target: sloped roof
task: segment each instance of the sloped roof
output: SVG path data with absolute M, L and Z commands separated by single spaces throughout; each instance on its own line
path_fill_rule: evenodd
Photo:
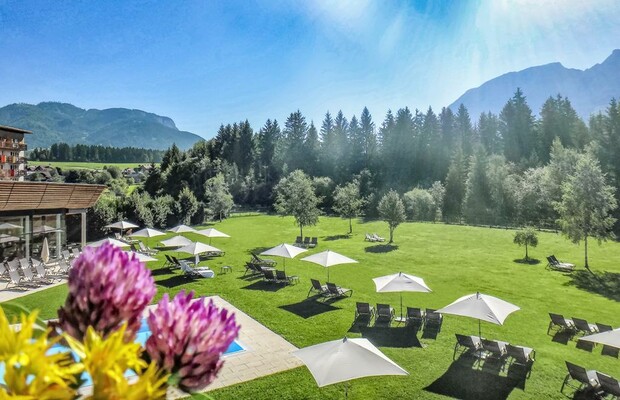
M 106 185 L 75 184 L 34 182 L 0 181 L 0 212 L 5 211 L 31 210 L 72 209 L 83 209 L 92 207 L 106 188 Z
M 32 134 L 31 133 L 33 132 L 31 131 L 19 128 L 8 126 L 0 125 L 0 130 L 5 131 L 16 133 Z

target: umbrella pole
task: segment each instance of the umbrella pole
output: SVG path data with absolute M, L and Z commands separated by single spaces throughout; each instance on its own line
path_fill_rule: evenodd
M 283 265 L 284 273 L 286 273 L 286 263 L 285 265 L 286 261 L 285 262 L 286 258 L 283 258 Z
M 479 324 L 479 338 L 482 339 L 481 334 L 481 322 L 482 321 L 478 320 Z
M 327 282 L 329 282 L 329 267 L 327 267 Z
M 348 382 L 349 381 L 345 382 L 345 399 L 349 398 L 348 397 Z

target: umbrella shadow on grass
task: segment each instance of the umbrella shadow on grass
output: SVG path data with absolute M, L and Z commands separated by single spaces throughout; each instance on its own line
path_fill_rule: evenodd
M 405 326 L 401 327 L 367 326 L 356 325 L 349 330 L 350 332 L 357 331 L 365 338 L 371 341 L 375 346 L 399 348 L 423 347 L 416 335 L 416 330 L 411 327 Z
M 269 282 L 262 280 L 253 283 L 244 287 L 242 287 L 242 289 L 264 291 L 275 292 L 283 288 L 284 287 L 282 284 L 278 284 L 273 282 Z
M 154 276 L 169 275 L 173 273 L 172 269 L 171 269 L 167 267 L 160 267 L 162 268 L 152 269 L 151 271 L 151 275 Z
M 398 245 L 382 244 L 381 245 L 377 245 L 369 246 L 365 247 L 365 252 L 370 253 L 386 253 L 397 250 L 399 247 Z
M 584 270 L 580 270 L 574 272 L 571 276 L 571 280 L 565 285 L 571 285 L 583 290 L 604 296 L 615 301 L 620 301 L 620 273 L 609 272 L 605 271 L 601 273 Z
M 477 368 L 478 358 L 465 354 L 452 363 L 445 373 L 424 389 L 426 391 L 451 397 L 467 400 L 503 400 L 507 398 L 514 388 L 524 389 L 527 370 L 523 368 L 516 369 L 511 367 L 505 377 L 497 373 L 500 368 L 495 365 L 486 366 L 483 364 L 481 369 Z M 491 364 L 495 364 L 498 361 L 492 361 Z M 488 361 L 483 362 L 487 365 Z
M 342 309 L 340 307 L 336 307 L 322 302 L 318 302 L 314 297 L 305 299 L 300 302 L 281 306 L 278 308 L 288 311 L 301 317 L 305 319 L 328 312 Z
M 158 285 L 163 286 L 167 288 L 172 288 L 183 285 L 188 284 L 186 283 L 190 282 L 194 280 L 190 277 L 183 275 L 174 275 L 174 276 L 161 280 L 154 282 Z

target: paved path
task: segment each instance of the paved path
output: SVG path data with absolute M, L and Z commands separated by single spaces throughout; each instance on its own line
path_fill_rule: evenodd
M 7 286 L 9 287 L 4 288 L 8 283 L 5 281 L 0 281 L 0 286 L 4 289 L 0 289 L 0 303 L 8 301 L 31 294 L 37 292 L 51 288 L 57 286 L 65 284 L 68 281 L 64 278 L 60 280 L 60 281 L 56 279 L 53 283 L 39 286 L 32 285 L 28 287 L 24 287 L 16 288 L 12 283 Z

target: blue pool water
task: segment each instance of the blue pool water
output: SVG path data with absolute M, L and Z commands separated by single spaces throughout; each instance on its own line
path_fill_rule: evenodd
M 141 325 L 137 334 L 135 342 L 140 343 L 143 347 L 150 336 L 151 332 L 147 324 L 146 319 L 142 319 Z M 235 340 L 230 345 L 223 355 L 225 356 L 230 355 L 245 351 L 245 348 L 240 343 Z M 48 352 L 48 354 L 53 354 L 61 352 L 66 352 L 67 348 L 65 346 L 55 345 Z M 0 384 L 4 384 L 5 366 L 3 362 L 0 365 Z M 83 378 L 86 382 L 82 386 L 88 386 L 92 385 L 92 381 L 90 377 L 87 373 L 83 373 Z M 125 375 L 128 377 L 136 375 L 131 371 L 127 371 Z

